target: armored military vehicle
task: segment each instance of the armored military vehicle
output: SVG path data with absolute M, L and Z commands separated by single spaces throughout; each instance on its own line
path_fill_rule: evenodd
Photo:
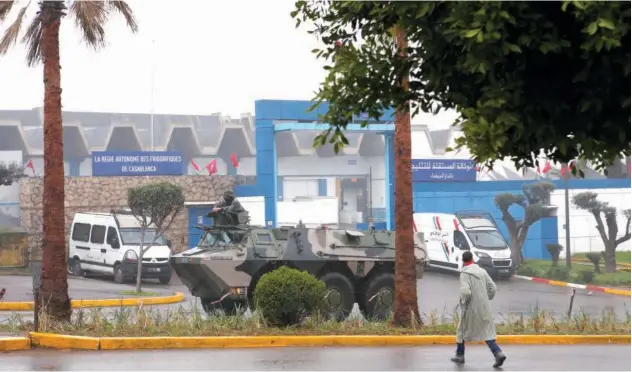
M 260 276 L 284 265 L 310 272 L 326 284 L 328 291 L 327 304 L 328 316 L 340 321 L 346 318 L 356 302 L 366 319 L 384 319 L 390 316 L 394 299 L 395 279 L 394 275 L 395 235 L 393 231 L 381 231 L 373 229 L 362 231 L 322 228 L 311 229 L 301 226 L 266 229 L 262 226 L 252 226 L 248 224 L 248 217 L 246 211 L 233 219 L 236 223 L 229 225 L 198 226 L 204 233 L 197 247 L 171 257 L 171 263 L 174 270 L 193 295 L 200 298 L 205 311 L 210 312 L 222 308 L 226 314 L 234 314 L 238 308 L 254 308 L 252 295 Z M 414 235 L 417 278 L 421 277 L 428 258 L 422 232 Z M 226 221 L 226 218 L 218 218 L 213 221 Z

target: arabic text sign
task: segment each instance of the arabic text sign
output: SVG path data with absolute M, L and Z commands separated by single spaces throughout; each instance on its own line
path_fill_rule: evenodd
M 413 182 L 469 182 L 476 181 L 476 166 L 473 160 L 435 159 L 414 159 L 411 161 L 412 175 Z
M 103 152 L 92 152 L 92 172 L 93 176 L 152 176 L 175 175 L 183 175 L 185 167 L 182 155 L 178 152 L 149 152 L 137 151 L 119 152 L 103 151 Z

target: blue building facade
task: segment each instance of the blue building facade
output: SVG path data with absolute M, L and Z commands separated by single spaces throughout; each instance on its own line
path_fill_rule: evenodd
M 307 112 L 312 102 L 300 101 L 259 100 L 255 102 L 256 158 L 256 184 L 238 186 L 236 191 L 239 196 L 264 196 L 266 201 L 265 213 L 268 226 L 276 225 L 276 200 L 280 194 L 277 170 L 277 159 L 275 139 L 280 132 L 287 131 L 313 130 L 326 129 L 326 125 L 315 124 L 319 114 L 324 114 L 328 108 L 325 103 L 312 112 Z M 509 236 L 498 209 L 494 203 L 494 197 L 500 193 L 510 193 L 521 194 L 523 185 L 530 180 L 514 181 L 456 182 L 413 182 L 414 212 L 419 213 L 453 213 L 466 210 L 480 210 L 491 214 L 505 237 L 509 241 Z M 394 182 L 393 115 L 392 111 L 386 113 L 379 122 L 371 123 L 367 128 L 361 128 L 359 124 L 349 124 L 348 131 L 370 131 L 385 135 L 386 221 L 383 227 L 394 230 Z M 558 217 L 550 217 L 541 220 L 530 227 L 524 250 L 525 258 L 544 259 L 550 257 L 545 245 L 558 242 Z M 570 189 L 587 189 L 630 188 L 630 178 L 623 179 L 569 180 Z M 518 220 L 523 219 L 523 210 L 518 207 L 511 207 L 512 215 Z M 553 181 L 560 190 L 565 185 L 559 181 Z

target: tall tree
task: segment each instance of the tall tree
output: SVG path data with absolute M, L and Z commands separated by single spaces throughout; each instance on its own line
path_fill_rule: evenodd
M 70 320 L 71 308 L 67 282 L 65 238 L 63 138 L 61 94 L 61 74 L 59 33 L 61 22 L 68 10 L 88 46 L 98 49 L 105 46 L 105 34 L 104 25 L 112 13 L 120 13 L 125 19 L 129 28 L 135 33 L 138 27 L 129 5 L 124 1 L 78 1 L 38 1 L 38 12 L 30 21 L 20 41 L 27 46 L 27 63 L 30 68 L 43 62 L 44 72 L 44 144 L 43 239 L 42 270 L 39 303 L 46 303 L 46 310 L 50 316 L 60 320 Z M 31 3 L 30 1 L 19 9 L 15 20 L 8 27 L 0 42 L 0 55 L 4 55 L 17 42 L 27 18 L 27 11 Z M 0 24 L 4 23 L 7 16 L 19 1 L 0 1 Z
M 619 233 L 619 227 L 617 223 L 617 211 L 616 207 L 610 205 L 609 203 L 598 200 L 598 195 L 593 192 L 583 192 L 573 196 L 573 204 L 579 208 L 589 212 L 593 215 L 597 224 L 596 227 L 604 244 L 605 249 L 604 254 L 605 268 L 606 272 L 615 272 L 617 267 L 616 262 L 616 248 L 621 244 L 631 239 L 631 209 L 623 209 L 622 213 L 625 219 L 625 231 L 621 236 Z M 605 218 L 605 225 L 602 217 L 602 213 Z M 598 259 L 596 266 L 598 269 Z
M 330 2 L 327 7 L 320 7 L 324 2 L 309 2 L 299 1 L 293 16 L 300 20 L 312 20 L 322 27 L 317 34 L 326 45 L 325 49 L 314 51 L 333 62 L 325 68 L 330 71 L 317 96 L 314 108 L 326 100 L 330 109 L 320 120 L 331 124 L 330 129 L 316 137 L 315 146 L 323 145 L 328 141 L 333 144 L 336 151 L 348 143 L 343 133 L 354 114 L 358 116 L 365 113 L 377 120 L 385 110 L 395 106 L 395 214 L 396 248 L 395 271 L 396 278 L 393 323 L 400 326 L 410 326 L 413 319 L 419 319 L 413 237 L 412 178 L 410 165 L 411 159 L 411 114 L 408 99 L 410 66 L 406 63 L 409 51 L 407 29 L 398 23 L 397 15 L 387 22 L 372 23 L 370 27 L 375 27 L 373 38 L 365 39 L 366 44 L 361 47 L 373 51 L 369 53 L 384 58 L 385 68 L 395 67 L 390 71 L 372 71 L 368 63 L 357 59 L 361 55 L 359 47 L 353 45 L 353 35 L 346 34 L 344 29 L 351 19 L 336 19 L 335 10 L 352 13 L 354 9 L 361 10 L 363 2 Z M 381 86 L 372 91 L 373 82 L 370 76 L 375 73 L 379 74 Z M 390 96 L 385 94 L 385 90 L 389 91 Z

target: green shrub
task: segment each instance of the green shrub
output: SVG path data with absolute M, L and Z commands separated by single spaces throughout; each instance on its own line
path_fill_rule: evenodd
M 256 286 L 253 296 L 256 307 L 269 325 L 278 327 L 299 324 L 305 316 L 321 310 L 324 303 L 326 292 L 326 285 L 311 274 L 284 266 L 262 276 Z
M 545 277 L 549 279 L 561 281 L 566 281 L 569 279 L 570 275 L 570 271 L 565 267 L 555 266 L 553 266 L 546 272 Z
M 532 267 L 528 265 L 524 264 L 522 264 L 517 267 L 517 274 L 522 276 L 535 277 L 537 276 L 536 270 Z
M 572 273 L 570 278 L 570 282 L 575 283 L 592 283 L 595 277 L 595 273 L 593 271 L 589 270 L 581 270 Z

